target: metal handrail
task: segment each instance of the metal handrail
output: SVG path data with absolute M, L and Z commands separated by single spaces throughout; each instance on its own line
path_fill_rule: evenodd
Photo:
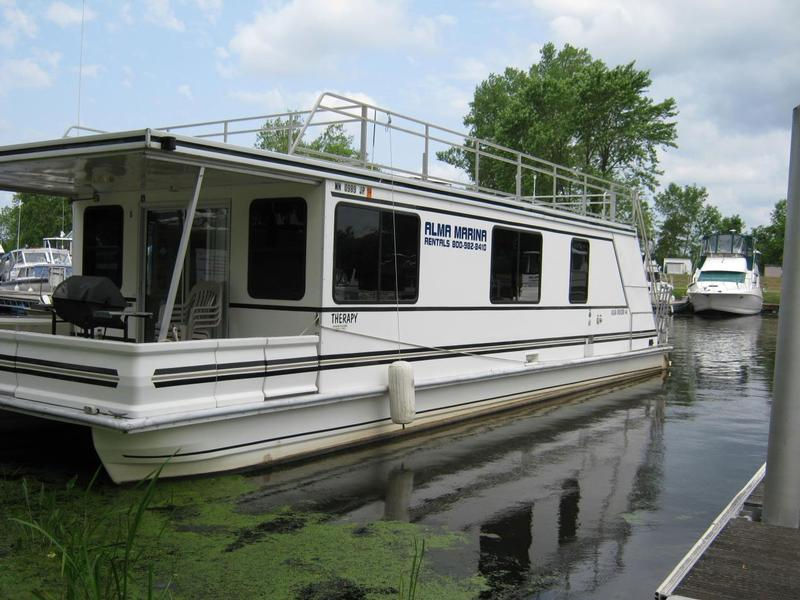
M 515 199 L 524 203 L 545 205 L 553 208 L 638 226 L 642 248 L 649 254 L 641 209 L 636 193 L 618 183 L 565 166 L 483 139 L 335 93 L 323 92 L 316 100 L 312 109 L 165 126 L 157 129 L 170 132 L 185 132 L 199 138 L 220 138 L 227 144 L 233 136 L 250 135 L 264 131 L 286 131 L 288 140 L 287 154 L 298 153 L 362 166 L 367 168 Z M 422 142 L 421 163 L 413 168 L 377 161 L 375 156 L 370 156 L 367 133 L 370 124 L 373 128 L 373 144 L 375 132 L 379 127 Z M 302 144 L 305 134 L 312 128 L 316 130 L 335 124 L 359 126 L 360 132 L 356 157 L 344 157 L 309 149 Z M 432 158 L 430 150 L 432 144 L 454 149 L 473 157 L 473 171 L 465 175 L 470 179 L 461 181 L 439 174 L 431 175 Z M 507 190 L 498 184 L 485 183 L 485 173 L 494 166 L 503 169 L 502 178 L 514 180 Z M 75 132 L 105 133 L 95 129 L 73 126 L 65 135 Z M 285 119 L 289 123 L 274 127 L 275 119 Z M 622 200 L 626 201 L 625 210 L 619 210 Z M 542 189 L 546 181 L 549 189 Z M 537 189 L 537 178 L 542 187 Z M 379 114 L 387 120 L 379 120 Z

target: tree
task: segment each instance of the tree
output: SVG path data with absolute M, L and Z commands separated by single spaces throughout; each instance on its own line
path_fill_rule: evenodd
M 719 231 L 724 232 L 732 232 L 740 234 L 745 231 L 746 227 L 744 222 L 740 215 L 735 214 L 729 217 L 725 217 L 720 221 Z
M 782 199 L 776 203 L 771 214 L 771 221 L 769 225 L 755 227 L 751 232 L 754 238 L 755 248 L 762 253 L 762 259 L 764 264 L 782 265 L 783 259 L 783 250 L 786 220 L 786 199 Z
M 258 133 L 255 147 L 263 149 L 281 152 L 287 152 L 290 145 L 290 131 L 292 144 L 300 132 L 303 122 L 297 115 L 293 114 L 284 119 L 279 117 L 267 121 Z M 353 137 L 347 134 L 342 123 L 334 123 L 326 127 L 320 135 L 309 143 L 302 138 L 298 144 L 298 148 L 349 158 L 357 158 L 360 154 L 353 148 Z
M 656 209 L 662 218 L 658 235 L 655 254 L 660 263 L 667 257 L 688 257 L 695 261 L 699 258 L 700 244 L 701 238 L 715 233 L 733 231 L 740 234 L 745 228 L 744 220 L 737 214 L 725 218 L 716 206 L 707 204 L 708 196 L 707 188 L 689 185 L 682 188 L 672 182 L 665 190 L 655 196 Z
M 19 193 L 14 195 L 13 204 L 0 209 L 0 241 L 6 251 L 17 247 L 17 237 L 18 223 L 20 235 L 19 243 L 20 247 L 37 247 L 41 246 L 45 237 L 55 237 L 61 232 L 69 232 L 72 228 L 72 212 L 68 200 L 64 198 L 30 193 Z
M 609 69 L 603 61 L 593 59 L 587 50 L 566 45 L 559 52 L 551 42 L 541 49 L 541 60 L 527 71 L 507 67 L 502 75 L 493 74 L 477 86 L 465 122 L 471 136 L 483 139 L 598 176 L 634 186 L 643 185 L 653 190 L 659 175 L 657 149 L 675 146 L 676 124 L 672 119 L 677 113 L 674 99 L 670 98 L 657 103 L 645 95 L 652 81 L 648 71 L 635 69 L 634 62 Z M 516 166 L 494 159 L 480 165 L 480 185 L 505 190 L 514 190 Z M 454 148 L 437 154 L 440 159 L 464 169 L 474 179 L 475 153 Z M 538 189 L 552 189 L 552 179 L 541 173 Z M 532 195 L 532 179 L 523 182 L 523 195 Z
M 655 250 L 656 258 L 660 264 L 667 257 L 693 257 L 698 238 L 710 231 L 722 218 L 717 208 L 704 205 L 708 197 L 706 188 L 693 185 L 681 187 L 671 182 L 666 189 L 655 196 L 655 206 L 662 219 Z

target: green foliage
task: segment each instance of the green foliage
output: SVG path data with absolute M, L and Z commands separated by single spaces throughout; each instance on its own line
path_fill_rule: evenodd
M 700 248 L 699 244 L 702 237 L 713 233 L 733 231 L 740 233 L 745 229 L 744 220 L 737 214 L 725 218 L 716 206 L 707 204 L 708 194 L 706 188 L 693 185 L 681 187 L 672 182 L 665 190 L 655 196 L 655 206 L 661 218 L 655 250 L 655 258 L 660 265 L 666 257 L 687 257 L 696 262 L 699 257 Z
M 11 206 L 0 208 L 0 241 L 6 251 L 17 248 L 17 234 L 19 213 L 21 205 L 21 219 L 19 223 L 20 237 L 20 247 L 40 247 L 44 237 L 57 237 L 61 231 L 66 233 L 72 229 L 72 212 L 70 204 L 66 198 L 30 193 L 19 193 L 14 195 L 14 200 Z
M 740 215 L 735 214 L 731 216 L 722 218 L 720 222 L 719 231 L 722 232 L 732 232 L 740 234 L 745 231 L 746 227 L 744 222 Z
M 132 585 L 133 571 L 140 559 L 142 551 L 137 544 L 137 536 L 144 516 L 154 496 L 156 482 L 164 465 L 161 466 L 149 480 L 138 502 L 130 505 L 122 515 L 109 512 L 96 514 L 87 502 L 78 514 L 65 514 L 58 509 L 54 500 L 45 500 L 43 488 L 35 511 L 24 480 L 23 487 L 30 520 L 9 519 L 30 532 L 31 542 L 46 543 L 60 558 L 63 589 L 60 597 L 70 600 L 100 600 L 113 599 L 124 600 L 139 596 Z M 153 570 L 150 564 L 147 574 L 147 583 L 139 587 L 146 590 L 147 598 L 153 598 Z M 106 540 L 105 529 L 117 526 L 115 539 L 110 542 Z M 100 471 L 99 467 L 86 490 L 84 498 L 88 497 Z M 37 596 L 43 599 L 51 598 L 47 593 L 39 592 Z M 68 494 L 73 490 L 74 478 L 67 486 Z
M 414 539 L 414 548 L 412 562 L 410 570 L 408 574 L 408 584 L 406 585 L 405 581 L 401 580 L 398 592 L 398 600 L 416 600 L 417 588 L 421 568 L 425 553 L 426 548 L 425 539 L 419 545 L 416 537 Z
M 257 135 L 255 146 L 257 148 L 279 152 L 288 152 L 290 144 L 289 139 L 290 130 L 292 134 L 292 141 L 296 137 L 302 127 L 303 123 L 299 116 L 293 114 L 284 119 L 279 117 L 267 121 L 261 128 Z
M 755 227 L 751 232 L 754 238 L 755 248 L 761 252 L 763 264 L 782 265 L 783 261 L 783 251 L 786 220 L 786 212 L 787 206 L 786 199 L 782 199 L 776 203 L 771 214 L 771 221 L 769 225 Z
M 293 143 L 302 128 L 303 122 L 297 115 L 293 114 L 284 119 L 279 117 L 267 121 L 258 133 L 255 147 L 263 149 L 287 153 L 291 143 Z M 360 155 L 353 145 L 353 137 L 347 134 L 342 123 L 335 123 L 327 126 L 319 136 L 310 142 L 302 138 L 298 144 L 298 149 L 314 152 L 318 152 L 348 158 L 356 158 Z
M 655 251 L 656 259 L 660 264 L 665 257 L 692 257 L 701 232 L 712 226 L 719 216 L 719 210 L 705 205 L 708 195 L 706 188 L 690 185 L 682 188 L 672 182 L 665 190 L 655 196 L 655 206 L 662 218 Z
M 657 149 L 675 146 L 676 124 L 672 119 L 677 113 L 674 98 L 657 103 L 645 95 L 651 83 L 648 71 L 636 69 L 633 62 L 610 68 L 602 61 L 593 59 L 587 50 L 566 45 L 559 52 L 551 42 L 542 48 L 540 62 L 531 66 L 527 72 L 508 67 L 501 75 L 493 74 L 477 86 L 464 122 L 472 136 L 484 139 L 598 176 L 636 186 L 643 185 L 653 189 L 658 173 Z M 480 185 L 513 191 L 516 166 L 494 160 L 480 166 Z M 440 159 L 463 169 L 474 177 L 474 153 L 455 149 L 436 154 Z M 552 190 L 552 179 L 545 175 L 538 175 L 537 190 Z M 532 179 L 523 183 L 523 195 L 532 195 Z

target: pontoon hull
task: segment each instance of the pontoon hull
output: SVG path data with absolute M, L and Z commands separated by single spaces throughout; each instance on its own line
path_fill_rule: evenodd
M 403 426 L 392 423 L 388 413 L 389 400 L 386 393 L 329 403 L 312 404 L 306 407 L 139 433 L 126 433 L 93 427 L 93 438 L 96 449 L 111 478 L 118 483 L 143 479 L 166 461 L 162 476 L 184 476 L 275 464 L 455 423 L 473 417 L 615 384 L 660 373 L 666 366 L 663 348 L 648 351 L 578 361 L 552 369 L 537 369 L 512 375 L 487 377 L 452 385 L 430 387 L 417 392 L 417 416 L 412 425 Z

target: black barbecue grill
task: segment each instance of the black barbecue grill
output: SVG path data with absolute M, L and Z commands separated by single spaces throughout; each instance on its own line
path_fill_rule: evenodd
M 151 313 L 126 312 L 127 303 L 120 290 L 107 277 L 75 275 L 65 280 L 54 289 L 52 296 L 55 329 L 55 316 L 82 329 L 85 337 L 94 337 L 94 330 L 98 328 L 110 328 L 124 330 L 124 340 L 128 340 L 128 318 L 132 316 L 139 317 L 149 317 Z

